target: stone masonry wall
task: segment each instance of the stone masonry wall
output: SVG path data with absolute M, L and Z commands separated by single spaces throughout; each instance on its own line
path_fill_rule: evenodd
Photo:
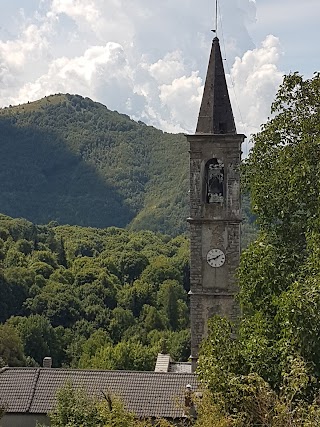
M 244 139 L 244 135 L 203 135 L 199 134 L 187 137 L 190 143 L 190 219 L 190 247 L 191 251 L 190 268 L 190 299 L 191 321 L 191 340 L 192 360 L 197 361 L 200 343 L 207 333 L 207 323 L 209 318 L 216 314 L 227 317 L 232 320 L 236 320 L 239 315 L 239 308 L 234 299 L 237 288 L 235 273 L 239 264 L 240 250 L 240 229 L 241 217 L 240 194 L 240 178 L 239 169 L 241 154 L 241 143 Z M 210 158 L 218 158 L 224 162 L 224 198 L 223 203 L 206 203 L 203 196 L 204 174 L 204 166 Z M 207 252 L 214 247 L 222 250 L 226 256 L 225 264 L 218 268 L 212 268 L 206 261 Z

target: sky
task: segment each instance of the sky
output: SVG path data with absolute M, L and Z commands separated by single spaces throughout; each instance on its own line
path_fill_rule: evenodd
M 118 111 L 168 132 L 194 133 L 201 99 L 213 34 L 211 30 L 215 25 L 215 0 L 0 0 L 0 107 L 28 102 L 56 93 L 78 94 L 102 103 L 112 110 Z M 308 79 L 319 69 L 320 47 L 319 38 L 320 0 L 219 0 L 218 31 L 238 133 L 256 133 L 270 114 L 270 106 L 283 75 L 298 70 Z

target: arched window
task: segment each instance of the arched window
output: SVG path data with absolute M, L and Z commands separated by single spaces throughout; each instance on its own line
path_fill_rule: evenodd
M 224 165 L 221 160 L 216 158 L 212 158 L 206 163 L 205 168 L 205 184 L 206 192 L 205 199 L 206 203 L 222 203 L 224 198 Z

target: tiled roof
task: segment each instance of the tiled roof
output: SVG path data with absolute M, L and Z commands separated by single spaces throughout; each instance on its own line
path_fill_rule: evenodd
M 147 372 L 76 370 L 36 368 L 2 368 L 0 372 L 0 406 L 6 405 L 8 413 L 17 413 L 26 412 L 40 414 L 47 414 L 54 407 L 56 392 L 69 380 L 76 387 L 82 387 L 91 395 L 96 395 L 99 399 L 103 397 L 103 393 L 108 393 L 119 397 L 123 402 L 126 409 L 140 417 L 158 417 L 175 418 L 183 416 L 183 398 L 186 385 L 191 384 L 195 390 L 198 386 L 195 374 Z

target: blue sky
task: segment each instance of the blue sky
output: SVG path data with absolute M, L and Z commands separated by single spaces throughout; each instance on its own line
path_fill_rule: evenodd
M 34 100 L 53 93 L 77 93 L 103 103 L 109 108 L 127 114 L 136 119 L 170 132 L 194 132 L 203 86 L 212 36 L 210 31 L 214 24 L 214 0 L 13 0 L 9 2 L 2 0 L 0 6 L 0 107 Z M 219 36 L 223 54 L 238 131 L 248 134 L 256 132 L 268 116 L 272 100 L 284 74 L 298 70 L 308 77 L 319 68 L 320 49 L 319 42 L 320 0 L 219 0 Z
M 314 72 L 320 70 L 320 45 L 318 41 L 320 37 L 320 2 L 317 0 L 256 0 L 257 10 L 257 22 L 250 29 L 251 35 L 257 44 L 264 39 L 266 34 L 273 34 L 279 38 L 283 49 L 283 55 L 280 61 L 279 66 L 287 73 L 291 71 L 299 71 L 307 77 L 311 77 Z

